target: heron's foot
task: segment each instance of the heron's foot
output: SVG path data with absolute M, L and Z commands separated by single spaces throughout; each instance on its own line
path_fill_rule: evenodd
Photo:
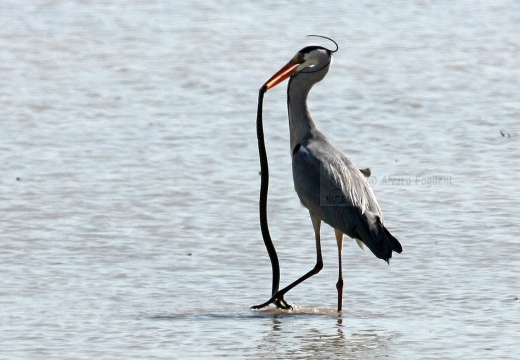
M 284 300 L 283 295 L 281 295 L 275 294 L 271 299 L 264 303 L 259 305 L 253 306 L 252 305 L 251 309 L 260 309 L 265 307 L 271 304 L 274 304 L 278 309 L 291 310 L 293 309 L 291 305 L 290 305 Z
M 287 303 L 283 298 L 280 299 L 275 301 L 274 303 L 277 308 L 287 310 L 291 310 L 293 309 L 292 306 Z

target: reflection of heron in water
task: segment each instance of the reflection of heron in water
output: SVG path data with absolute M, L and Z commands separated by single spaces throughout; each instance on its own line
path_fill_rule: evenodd
M 318 310 L 318 318 L 316 312 L 299 311 L 296 316 L 278 312 L 272 313 L 271 322 L 265 322 L 260 331 L 261 337 L 256 346 L 255 357 L 270 358 L 296 358 L 300 357 L 311 358 L 321 358 L 325 353 L 327 358 L 355 359 L 383 357 L 389 357 L 397 334 L 383 329 L 378 325 L 375 329 L 364 321 L 361 328 L 357 327 L 355 322 L 346 319 L 343 327 L 341 314 L 337 315 L 332 314 L 329 309 Z M 332 319 L 337 319 L 337 323 L 331 322 Z

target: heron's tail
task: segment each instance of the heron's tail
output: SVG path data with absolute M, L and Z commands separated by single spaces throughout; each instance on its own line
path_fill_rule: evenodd
M 386 236 L 387 236 L 390 246 L 392 250 L 398 253 L 401 253 L 402 251 L 402 247 L 398 240 L 391 234 L 387 228 L 382 225 Z
M 362 240 L 365 245 L 372 251 L 375 256 L 388 262 L 392 255 L 392 250 L 398 253 L 402 253 L 402 247 L 398 240 L 394 236 L 390 234 L 389 230 L 382 224 L 380 217 L 368 211 L 364 211 L 366 212 L 360 215 L 362 220 L 356 227 L 358 238 Z

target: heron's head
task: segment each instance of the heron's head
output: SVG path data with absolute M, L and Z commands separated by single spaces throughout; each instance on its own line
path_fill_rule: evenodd
M 320 71 L 324 68 L 329 66 L 332 58 L 332 53 L 338 50 L 332 51 L 324 47 L 318 46 L 308 46 L 299 51 L 291 60 L 267 81 L 262 87 L 265 91 L 275 86 L 284 80 L 299 73 L 308 73 Z

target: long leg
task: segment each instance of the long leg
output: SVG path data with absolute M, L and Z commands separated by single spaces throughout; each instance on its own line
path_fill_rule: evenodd
M 293 288 L 301 283 L 310 277 L 320 272 L 323 266 L 320 237 L 321 219 L 310 211 L 310 215 L 312 222 L 315 234 L 317 256 L 317 260 L 316 264 L 313 269 L 289 285 L 278 292 L 269 300 L 266 303 L 256 306 L 251 307 L 254 309 L 259 309 L 264 307 L 272 303 L 276 303 L 280 301 L 286 304 L 282 297 Z
M 338 249 L 339 271 L 338 281 L 336 285 L 336 286 L 338 293 L 338 312 L 342 312 L 342 298 L 343 288 L 342 265 L 342 259 L 343 237 L 343 233 L 340 231 L 334 228 L 336 237 Z

